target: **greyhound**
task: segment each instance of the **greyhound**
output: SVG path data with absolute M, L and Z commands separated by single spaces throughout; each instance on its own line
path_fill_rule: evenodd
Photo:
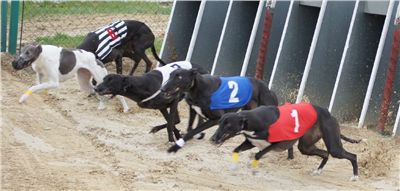
M 353 143 L 358 143 L 362 140 L 354 140 L 346 137 L 340 133 L 339 125 L 335 118 L 331 115 L 327 109 L 307 103 L 302 103 L 298 104 L 287 104 L 278 107 L 274 106 L 261 106 L 251 110 L 234 113 L 225 114 L 219 121 L 219 127 L 210 140 L 216 144 L 223 144 L 226 140 L 239 134 L 243 134 L 247 140 L 234 149 L 232 157 L 233 161 L 237 163 L 239 159 L 238 153 L 250 149 L 254 147 L 258 147 L 260 151 L 256 153 L 255 158 L 252 162 L 253 171 L 257 169 L 260 158 L 271 150 L 280 151 L 286 150 L 294 145 L 299 140 L 298 148 L 302 154 L 311 156 L 315 155 L 319 156 L 323 159 L 318 168 L 312 173 L 316 175 L 320 174 L 328 159 L 329 154 L 336 158 L 345 158 L 351 161 L 353 168 L 353 175 L 351 179 L 353 181 L 358 180 L 358 174 L 357 155 L 347 152 L 343 147 L 340 139 Z M 327 148 L 327 151 L 318 148 L 314 145 L 322 138 Z
M 185 68 L 189 69 L 193 67 L 191 63 L 186 61 L 182 61 L 180 62 L 174 62 L 155 69 L 141 76 L 127 76 L 114 74 L 110 74 L 105 77 L 103 83 L 99 84 L 95 90 L 97 92 L 101 95 L 111 94 L 114 95 L 121 95 L 129 98 L 136 102 L 139 107 L 153 109 L 157 109 L 161 112 L 167 123 L 152 128 L 151 133 L 154 133 L 165 127 L 167 128 L 169 142 L 174 142 L 173 133 L 177 139 L 181 138 L 180 132 L 175 127 L 176 124 L 180 123 L 180 120 L 177 108 L 179 101 L 183 99 L 183 94 L 175 94 L 177 95 L 167 97 L 160 93 L 160 88 L 168 79 L 170 73 L 178 68 Z
M 146 55 L 144 50 L 150 48 L 155 59 L 160 62 L 161 66 L 166 64 L 158 57 L 154 44 L 155 37 L 150 28 L 146 24 L 139 21 L 131 20 L 125 20 L 123 21 L 117 21 L 105 26 L 104 26 L 93 32 L 88 33 L 83 42 L 77 47 L 93 53 L 94 53 L 98 59 L 105 63 L 116 61 L 116 71 L 118 74 L 122 74 L 122 57 L 128 57 L 134 60 L 134 65 L 128 75 L 132 75 L 136 69 L 139 63 L 143 59 L 146 63 L 146 67 L 145 71 L 146 73 L 150 71 L 152 63 Z
M 66 49 L 50 45 L 30 44 L 22 49 L 21 53 L 12 63 L 13 69 L 20 70 L 31 65 L 37 76 L 37 85 L 31 87 L 23 94 L 19 100 L 19 104 L 25 102 L 29 96 L 38 91 L 55 88 L 59 86 L 59 81 L 64 81 L 73 77 L 77 74 L 79 83 L 81 90 L 90 94 L 90 95 L 95 93 L 94 88 L 90 81 L 92 77 L 98 82 L 102 82 L 103 77 L 107 75 L 107 71 L 102 63 L 94 57 L 93 53 L 78 49 L 73 50 L 71 49 Z M 123 97 L 119 96 L 118 97 L 123 106 L 124 112 L 128 112 L 129 108 Z M 103 97 L 100 101 L 98 109 L 104 109 Z M 43 82 L 44 78 L 48 80 L 48 82 Z
M 217 124 L 223 114 L 231 112 L 235 112 L 241 109 L 247 110 L 262 105 L 278 105 L 278 101 L 275 93 L 269 90 L 267 85 L 263 81 L 252 78 L 240 77 L 234 79 L 230 78 L 223 78 L 206 74 L 202 75 L 195 70 L 178 69 L 172 72 L 169 81 L 160 90 L 167 96 L 171 96 L 185 92 L 187 93 L 186 100 L 197 113 L 199 115 L 208 120 L 203 123 L 200 123 L 196 128 L 186 134 L 183 138 L 178 140 L 175 145 L 169 148 L 167 152 L 176 152 L 190 139 L 195 135 Z

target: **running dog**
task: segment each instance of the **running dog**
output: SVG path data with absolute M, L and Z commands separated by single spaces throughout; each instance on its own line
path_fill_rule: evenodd
M 186 134 L 183 138 L 178 140 L 175 145 L 169 148 L 167 152 L 176 152 L 190 139 L 195 135 L 217 124 L 222 115 L 226 113 L 238 111 L 240 109 L 246 110 L 254 108 L 261 105 L 278 105 L 277 97 L 274 92 L 270 91 L 265 82 L 253 78 L 241 77 L 230 77 L 226 78 L 214 76 L 206 74 L 202 75 L 195 70 L 178 69 L 171 73 L 169 81 L 162 87 L 161 91 L 167 96 L 172 96 L 186 91 L 186 100 L 196 112 L 206 120 L 204 123 L 200 123 L 196 128 Z M 293 159 L 293 156 L 288 157 Z
M 19 103 L 25 102 L 31 94 L 39 91 L 58 87 L 60 81 L 64 81 L 73 77 L 77 74 L 78 80 L 81 90 L 90 94 L 90 95 L 95 93 L 93 85 L 91 83 L 91 78 L 99 82 L 103 82 L 103 77 L 107 75 L 107 71 L 102 63 L 95 58 L 94 54 L 80 49 L 67 49 L 50 45 L 31 44 L 24 47 L 21 52 L 12 63 L 13 68 L 16 70 L 20 70 L 31 65 L 37 76 L 37 85 L 31 87 L 19 98 Z M 129 109 L 123 97 L 119 96 L 119 99 L 123 106 L 124 112 L 128 112 Z M 104 109 L 103 97 L 100 101 L 98 109 Z M 43 82 L 45 78 L 48 82 Z
M 122 57 L 129 57 L 134 61 L 134 65 L 128 75 L 132 75 L 136 69 L 139 63 L 143 59 L 146 63 L 146 67 L 145 71 L 146 73 L 150 71 L 152 63 L 146 55 L 145 53 L 146 49 L 150 48 L 155 59 L 160 62 L 161 65 L 166 65 L 159 57 L 154 46 L 155 37 L 150 28 L 146 24 L 139 21 L 131 20 L 126 20 L 122 21 L 117 21 L 102 27 L 95 31 L 88 33 L 84 40 L 77 48 L 86 50 L 95 54 L 98 59 L 105 63 L 115 61 L 117 74 L 122 74 Z
M 115 95 L 121 95 L 129 98 L 136 102 L 139 107 L 153 109 L 157 109 L 161 112 L 167 123 L 152 128 L 151 133 L 154 133 L 166 127 L 167 129 L 169 142 L 174 142 L 173 132 L 177 140 L 181 138 L 179 130 L 175 128 L 176 124 L 180 123 L 179 115 L 177 110 L 178 102 L 183 99 L 183 94 L 175 94 L 177 95 L 167 97 L 160 93 L 160 88 L 169 78 L 171 72 L 179 68 L 184 68 L 189 69 L 193 67 L 192 63 L 185 61 L 181 61 L 179 62 L 174 62 L 161 67 L 159 67 L 141 76 L 129 76 L 113 74 L 110 74 L 105 77 L 103 82 L 96 87 L 95 91 L 102 95 L 110 94 Z
M 351 179 L 354 181 L 358 179 L 358 174 L 357 155 L 347 152 L 343 147 L 340 139 L 353 143 L 358 143 L 362 140 L 355 140 L 348 138 L 341 134 L 338 122 L 336 120 L 327 109 L 307 103 L 302 103 L 298 104 L 287 104 L 278 107 L 274 106 L 261 106 L 252 110 L 235 113 L 231 113 L 223 115 L 219 122 L 219 127 L 210 140 L 216 144 L 222 144 L 230 138 L 240 134 L 244 135 L 246 139 L 244 142 L 234 149 L 232 157 L 235 164 L 239 159 L 238 153 L 250 149 L 254 147 L 258 147 L 260 151 L 256 153 L 255 158 L 252 162 L 252 166 L 255 171 L 258 167 L 259 159 L 268 152 L 273 150 L 278 151 L 283 151 L 291 148 L 299 140 L 298 148 L 302 154 L 310 156 L 315 155 L 320 156 L 323 160 L 313 174 L 317 175 L 321 173 L 324 166 L 328 160 L 329 154 L 336 158 L 344 158 L 349 160 L 353 167 L 353 175 Z M 314 145 L 322 138 L 327 148 L 327 151 L 318 148 Z

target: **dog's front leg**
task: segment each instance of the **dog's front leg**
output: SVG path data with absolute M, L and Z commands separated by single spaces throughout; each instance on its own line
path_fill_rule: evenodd
M 218 123 L 218 120 L 209 120 L 201 124 L 196 128 L 189 132 L 182 138 L 177 141 L 176 141 L 175 145 L 174 145 L 168 149 L 169 154 L 170 153 L 173 152 L 177 152 L 178 150 L 182 148 L 186 141 L 192 138 L 193 138 L 193 136 L 215 125 Z
M 126 102 L 126 101 L 123 96 L 117 95 L 117 97 L 121 103 L 123 107 L 123 112 L 126 113 L 129 111 L 129 108 Z
M 230 168 L 232 170 L 236 170 L 239 162 L 239 152 L 245 151 L 255 147 L 253 146 L 247 138 L 245 141 L 233 150 L 232 156 L 232 160 L 233 162 Z
M 256 174 L 257 172 L 257 171 L 259 164 L 259 159 L 268 152 L 278 147 L 279 145 L 279 143 L 272 143 L 272 144 L 268 146 L 262 150 L 257 153 L 256 152 L 255 158 L 256 159 L 252 160 L 251 165 L 253 174 Z
M 44 75 L 42 73 L 38 72 L 36 74 L 37 79 L 36 77 L 37 81 L 37 85 L 38 84 L 44 83 L 43 82 Z M 43 91 L 44 95 L 48 95 L 48 90 L 46 89 L 44 90 Z
M 53 88 L 57 88 L 59 85 L 58 81 L 51 81 L 44 83 L 33 86 L 30 88 L 20 97 L 19 102 L 20 103 L 22 103 L 26 101 L 30 95 L 31 95 L 36 92 L 41 90 L 45 90 Z

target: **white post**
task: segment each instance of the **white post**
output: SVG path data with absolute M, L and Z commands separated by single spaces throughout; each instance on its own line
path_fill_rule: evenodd
M 321 27 L 327 4 L 327 0 L 323 0 L 322 3 L 317 22 L 315 31 L 313 37 L 311 45 L 306 64 L 302 78 L 296 102 L 297 103 L 301 102 L 305 87 L 308 77 L 312 62 L 316 46 L 320 32 Z
M 394 137 L 397 133 L 398 128 L 399 130 L 400 120 L 400 103 L 399 106 L 395 122 L 393 130 L 393 135 Z
M 161 48 L 159 56 L 162 57 L 164 50 L 164 49 L 168 35 L 168 34 L 172 20 L 174 13 L 176 5 L 177 0 L 174 0 L 171 12 L 168 23 L 166 30 L 164 34 L 163 42 Z M 157 67 L 158 67 L 160 63 L 158 61 L 157 63 Z
M 268 86 L 270 90 L 272 87 L 272 82 L 273 82 L 277 67 L 277 66 L 279 62 L 279 57 L 280 59 L 282 49 L 286 34 L 288 26 L 288 25 L 292 11 L 293 6 L 294 2 L 294 0 L 291 0 L 290 3 L 284 26 L 284 28 L 281 37 L 277 53 L 274 63 L 273 69 L 270 78 L 269 84 Z
M 359 128 L 363 127 L 371 96 L 373 88 L 380 62 L 385 42 L 386 37 L 387 35 L 390 22 L 393 9 L 394 5 L 394 0 L 390 0 L 384 24 L 379 43 L 375 58 L 373 67 L 370 78 L 366 95 L 364 101 L 363 106 L 358 125 L 358 129 Z
M 240 76 L 245 76 L 246 72 L 247 72 L 248 64 L 252 51 L 252 50 L 254 43 L 255 38 L 257 33 L 258 27 L 260 20 L 261 15 L 263 10 L 263 7 L 265 2 L 264 0 L 260 0 L 259 3 L 253 26 L 251 34 L 247 48 L 246 53 L 242 67 L 241 71 Z
M 206 4 L 206 0 L 202 0 L 199 8 L 195 24 L 192 35 L 190 43 L 186 57 L 185 61 L 190 61 L 193 53 L 194 48 L 198 34 L 199 29 L 202 19 L 204 11 L 204 8 Z
M 329 111 L 331 112 L 336 96 L 337 90 L 341 76 L 343 68 L 344 62 L 345 62 L 351 38 L 352 32 L 353 34 L 353 29 L 358 10 L 359 4 L 359 0 L 356 0 L 355 6 L 353 11 L 352 18 L 350 24 L 349 30 L 347 36 L 344 49 L 342 55 L 339 68 L 338 71 L 334 87 L 329 106 Z
M 215 70 L 217 62 L 219 55 L 223 40 L 225 33 L 225 32 L 228 22 L 231 10 L 233 2 L 233 0 L 230 0 L 227 11 L 222 30 L 219 42 L 216 53 L 213 64 L 211 72 L 211 75 L 214 75 Z

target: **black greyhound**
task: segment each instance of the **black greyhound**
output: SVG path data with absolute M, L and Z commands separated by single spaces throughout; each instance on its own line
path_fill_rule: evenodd
M 183 98 L 183 94 L 175 94 L 177 95 L 167 97 L 159 93 L 159 91 L 163 81 L 163 74 L 157 68 L 141 76 L 127 76 L 115 74 L 110 74 L 105 77 L 102 83 L 97 86 L 95 90 L 98 94 L 103 95 L 107 94 L 116 95 L 121 95 L 129 98 L 136 102 L 141 108 L 157 109 L 161 112 L 167 123 L 165 124 L 153 127 L 150 132 L 154 133 L 164 128 L 167 128 L 169 142 L 174 142 L 173 133 L 175 134 L 176 139 L 180 139 L 181 137 L 179 130 L 175 128 L 176 124 L 180 123 L 180 120 L 177 108 L 178 104 Z M 169 68 L 173 70 L 177 68 L 177 62 L 166 65 L 160 68 Z M 200 67 L 192 66 L 205 73 Z
M 278 105 L 277 97 L 273 92 L 269 90 L 265 82 L 251 78 L 247 78 L 251 84 L 251 88 L 249 90 L 252 94 L 250 98 L 243 106 L 223 109 L 211 109 L 210 107 L 213 94 L 221 86 L 221 77 L 213 76 L 206 74 L 202 75 L 194 69 L 191 70 L 179 69 L 171 73 L 169 81 L 161 88 L 161 92 L 167 96 L 174 96 L 186 91 L 186 95 L 185 99 L 198 114 L 206 119 L 205 123 L 200 123 L 196 128 L 188 132 L 183 138 L 178 140 L 175 145 L 169 148 L 167 152 L 177 152 L 183 145 L 187 141 L 197 134 L 217 124 L 222 115 L 229 112 L 235 112 L 241 109 L 248 110 L 256 107 L 260 105 Z M 290 158 L 293 158 L 292 153 Z M 228 94 L 228 99 L 230 99 Z
M 228 139 L 242 133 L 247 138 L 244 142 L 234 149 L 232 157 L 235 163 L 238 161 L 238 153 L 255 147 L 259 147 L 260 151 L 256 153 L 255 158 L 252 162 L 253 169 L 257 168 L 259 159 L 268 152 L 272 150 L 281 151 L 291 148 L 299 140 L 298 148 L 302 154 L 311 156 L 314 155 L 320 156 L 323 160 L 314 174 L 320 174 L 328 159 L 329 154 L 336 158 L 345 158 L 351 161 L 353 168 L 353 176 L 351 180 L 358 180 L 358 174 L 357 156 L 346 151 L 342 146 L 341 139 L 353 143 L 359 143 L 361 140 L 353 140 L 344 136 L 340 132 L 339 125 L 335 118 L 331 115 L 327 109 L 305 103 L 299 104 L 289 104 L 278 107 L 274 106 L 262 106 L 248 111 L 244 111 L 237 113 L 231 113 L 223 115 L 219 122 L 219 127 L 210 140 L 216 144 L 221 144 Z M 322 138 L 327 148 L 327 151 L 319 149 L 314 145 Z
M 155 37 L 150 28 L 143 22 L 132 20 L 116 21 L 93 32 L 88 33 L 84 40 L 77 48 L 86 50 L 95 54 L 98 59 L 105 63 L 116 61 L 116 70 L 117 74 L 122 74 L 122 57 L 129 57 L 134 61 L 134 65 L 128 75 L 132 75 L 136 69 L 139 63 L 143 59 L 146 63 L 146 67 L 145 71 L 146 73 L 150 71 L 152 63 L 145 53 L 146 49 L 150 48 L 155 59 L 160 62 L 161 66 L 166 64 L 158 57 L 154 44 Z M 100 51 L 104 50 L 104 52 Z

